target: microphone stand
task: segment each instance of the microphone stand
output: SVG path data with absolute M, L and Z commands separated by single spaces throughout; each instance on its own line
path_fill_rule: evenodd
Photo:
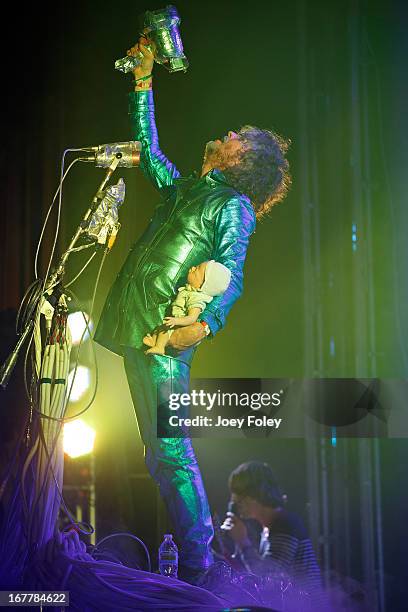
M 97 190 L 90 206 L 86 212 L 83 218 L 71 240 L 67 249 L 63 254 L 60 259 L 57 267 L 48 280 L 45 287 L 37 301 L 36 307 L 32 309 L 33 314 L 27 322 L 25 327 L 18 340 L 15 347 L 0 369 L 0 386 L 5 390 L 12 372 L 16 364 L 19 353 L 25 341 L 34 327 L 34 322 L 38 308 L 39 303 L 41 307 L 40 312 L 45 315 L 49 326 L 54 312 L 54 307 L 50 300 L 56 286 L 60 284 L 65 272 L 65 266 L 69 256 L 78 240 L 85 231 L 88 226 L 89 222 L 91 216 L 98 206 L 99 200 L 103 198 L 102 193 L 113 173 L 116 169 L 123 154 L 118 152 L 115 156 Z
M 34 322 L 32 318 L 27 324 L 18 341 L 14 349 L 2 366 L 0 372 L 0 385 L 4 390 L 7 386 L 8 382 L 12 372 L 16 364 L 19 352 L 26 339 L 33 328 Z
M 55 271 L 51 276 L 47 285 L 46 291 L 60 282 L 65 272 L 65 265 L 68 258 L 78 240 L 88 226 L 89 219 L 98 206 L 99 200 L 103 198 L 103 190 L 117 167 L 122 156 L 122 153 L 117 153 L 108 169 L 104 178 L 99 186 L 90 206 L 86 212 L 83 218 L 71 240 L 67 249 L 63 254 Z

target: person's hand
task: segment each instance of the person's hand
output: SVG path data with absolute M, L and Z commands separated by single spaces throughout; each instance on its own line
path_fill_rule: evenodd
M 138 79 L 149 75 L 152 73 L 154 61 L 154 55 L 146 46 L 148 43 L 151 47 L 153 45 L 152 41 L 151 41 L 144 36 L 141 36 L 137 44 L 127 51 L 127 56 L 136 56 L 140 53 L 142 54 L 143 58 L 140 64 L 136 66 L 133 72 L 135 79 Z
M 239 517 L 232 513 L 228 511 L 227 516 L 221 528 L 221 529 L 227 533 L 237 544 L 241 546 L 250 542 L 246 525 Z
M 192 324 L 185 327 L 180 327 L 174 330 L 169 340 L 168 345 L 177 350 L 182 351 L 198 344 L 207 336 L 204 327 L 198 321 Z
M 176 317 L 172 317 L 168 316 L 170 317 L 165 317 L 163 320 L 163 322 L 166 326 L 171 328 L 178 324 L 178 320 Z

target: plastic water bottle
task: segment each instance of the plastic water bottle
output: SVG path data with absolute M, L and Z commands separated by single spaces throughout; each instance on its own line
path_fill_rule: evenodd
M 164 534 L 164 539 L 159 548 L 159 571 L 161 575 L 170 577 L 177 578 L 178 568 L 178 548 L 172 538 L 172 534 Z

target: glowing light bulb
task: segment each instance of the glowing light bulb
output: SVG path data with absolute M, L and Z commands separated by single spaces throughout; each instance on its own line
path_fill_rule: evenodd
M 68 325 L 71 333 L 73 345 L 78 345 L 80 341 L 83 333 L 82 343 L 91 337 L 89 332 L 93 330 L 93 323 L 92 319 L 89 319 L 89 315 L 87 313 L 79 311 L 69 313 L 68 318 Z M 85 323 L 88 322 L 88 325 Z
M 78 419 L 64 424 L 63 437 L 63 447 L 66 454 L 72 458 L 75 458 L 92 452 L 93 450 L 96 433 L 95 430 L 90 427 L 81 419 Z
M 91 373 L 89 368 L 84 366 L 77 366 L 76 372 L 74 367 L 69 374 L 68 379 L 68 383 L 67 392 L 71 391 L 69 399 L 71 402 L 75 402 L 82 398 L 90 386 L 91 382 Z M 70 389 L 72 384 L 72 390 Z

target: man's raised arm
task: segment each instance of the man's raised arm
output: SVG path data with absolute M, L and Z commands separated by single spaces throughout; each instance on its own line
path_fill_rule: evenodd
M 174 164 L 167 159 L 160 149 L 157 130 L 155 122 L 152 86 L 152 73 L 154 61 L 154 56 L 145 45 L 149 41 L 142 37 L 137 44 L 128 51 L 128 55 L 135 55 L 140 52 L 143 56 L 142 62 L 134 69 L 134 92 L 129 93 L 129 112 L 131 120 L 132 138 L 141 142 L 142 146 L 140 161 L 140 166 L 145 175 L 150 179 L 155 187 L 159 189 L 172 185 L 174 179 L 178 178 L 180 174 Z

